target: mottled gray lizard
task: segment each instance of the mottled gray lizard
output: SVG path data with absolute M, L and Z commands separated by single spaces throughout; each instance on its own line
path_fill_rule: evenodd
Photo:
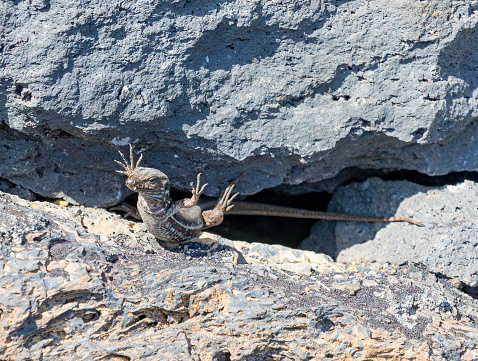
M 126 186 L 130 189 L 138 193 L 137 207 L 140 217 L 146 226 L 149 232 L 159 239 L 166 242 L 183 242 L 198 236 L 202 230 L 221 224 L 225 213 L 247 215 L 275 216 L 301 218 L 352 221 L 375 222 L 408 222 L 419 226 L 423 224 L 407 218 L 397 217 L 388 218 L 341 214 L 314 211 L 262 204 L 245 202 L 241 202 L 238 210 L 231 210 L 234 206 L 232 202 L 238 193 L 231 194 L 237 179 L 225 189 L 213 209 L 203 210 L 197 203 L 207 184 L 200 187 L 200 172 L 197 176 L 196 186 L 191 181 L 192 197 L 176 201 L 172 200 L 169 193 L 170 184 L 167 175 L 157 169 L 138 166 L 143 158 L 142 153 L 135 165 L 133 157 L 133 149 L 130 144 L 130 161 L 119 151 L 124 163 L 114 160 L 125 170 L 116 172 L 127 175 Z

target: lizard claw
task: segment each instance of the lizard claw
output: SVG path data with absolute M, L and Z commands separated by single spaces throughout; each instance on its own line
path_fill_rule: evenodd
M 237 177 L 223 192 L 220 197 L 218 202 L 215 208 L 225 212 L 229 211 L 234 205 L 231 204 L 234 199 L 236 198 L 239 193 L 235 193 L 235 194 L 231 196 L 231 193 L 238 180 Z
M 199 192 L 198 191 L 198 195 L 201 195 L 203 192 L 205 188 L 208 184 L 209 183 L 205 183 L 201 188 Z
M 133 150 L 133 146 L 129 143 L 130 149 L 130 160 L 128 161 L 125 156 L 122 152 L 118 150 L 119 153 L 124 163 L 118 162 L 120 161 L 114 160 L 117 164 L 119 164 L 123 169 L 124 167 L 124 171 L 115 171 L 117 172 L 129 176 L 134 172 L 136 168 L 138 168 L 140 163 L 143 158 L 143 154 L 142 153 L 136 163 L 135 165 L 134 161 Z
M 232 208 L 231 204 L 233 200 L 237 197 L 238 194 L 239 196 L 239 192 L 237 192 L 228 199 L 226 201 L 226 205 L 227 207 L 231 206 L 231 208 Z
M 205 184 L 200 187 L 200 179 L 201 173 L 198 173 L 197 178 L 197 182 L 195 186 L 193 182 L 190 183 L 190 185 L 192 189 L 192 196 L 190 202 L 191 204 L 195 205 L 199 199 L 200 196 L 203 192 L 208 183 Z

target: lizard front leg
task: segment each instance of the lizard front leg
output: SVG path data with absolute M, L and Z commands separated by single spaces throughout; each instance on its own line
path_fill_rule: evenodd
M 229 185 L 221 195 L 219 199 L 217 204 L 214 209 L 202 212 L 202 214 L 204 221 L 204 225 L 202 229 L 204 229 L 219 225 L 223 222 L 224 214 L 228 211 L 234 206 L 232 202 L 239 193 L 235 193 L 234 195 L 230 195 L 238 179 L 237 178 L 234 182 Z
M 198 173 L 196 187 L 192 181 L 190 184 L 192 188 L 192 197 L 181 200 L 174 203 L 179 203 L 181 206 L 181 208 L 190 208 L 196 205 L 198 201 L 200 196 L 203 192 L 208 183 L 204 184 L 200 189 L 200 179 L 201 173 Z

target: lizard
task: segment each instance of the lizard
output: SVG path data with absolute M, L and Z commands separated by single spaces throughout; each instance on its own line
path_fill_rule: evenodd
M 141 167 L 139 165 L 143 157 L 142 153 L 136 163 L 134 163 L 133 148 L 130 143 L 130 159 L 129 164 L 124 155 L 119 151 L 124 163 L 114 160 L 125 169 L 117 172 L 128 176 L 125 186 L 138 193 L 137 209 L 140 217 L 150 233 L 160 240 L 169 243 L 180 243 L 199 236 L 202 230 L 218 225 L 223 221 L 224 214 L 233 207 L 232 202 L 239 193 L 231 194 L 236 182 L 232 182 L 224 191 L 213 209 L 204 211 L 196 204 L 208 183 L 200 187 L 200 172 L 197 176 L 196 186 L 192 181 L 190 184 L 192 188 L 192 197 L 176 201 L 172 200 L 169 193 L 170 185 L 169 179 L 166 174 L 155 168 Z
M 130 157 L 129 162 L 121 151 L 119 151 L 124 163 L 115 160 L 124 170 L 115 171 L 127 176 L 126 185 L 130 190 L 138 193 L 137 209 L 139 214 L 128 212 L 128 214 L 142 220 L 149 232 L 162 241 L 170 243 L 181 243 L 189 240 L 198 237 L 202 230 L 218 225 L 223 222 L 224 214 L 271 216 L 332 220 L 339 221 L 384 222 L 406 222 L 419 226 L 424 225 L 409 218 L 397 217 L 374 217 L 307 210 L 265 204 L 244 202 L 235 202 L 238 206 L 235 211 L 233 201 L 239 193 L 231 194 L 239 178 L 235 179 L 222 193 L 215 205 L 209 202 L 201 208 L 197 203 L 207 184 L 200 186 L 200 172 L 197 176 L 196 183 L 191 182 L 192 196 L 178 201 L 173 201 L 169 195 L 170 183 L 166 174 L 155 168 L 140 167 L 140 163 L 143 158 L 143 153 L 134 163 L 133 148 L 130 143 Z M 112 208 L 112 210 L 125 210 L 120 208 Z

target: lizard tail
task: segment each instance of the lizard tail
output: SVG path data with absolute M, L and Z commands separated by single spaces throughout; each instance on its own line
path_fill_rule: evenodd
M 387 220 L 390 222 L 406 222 L 422 227 L 425 225 L 421 223 L 408 218 L 398 217 L 392 217 Z
M 227 212 L 227 214 L 234 215 L 247 215 L 270 216 L 296 218 L 334 220 L 336 221 L 369 222 L 407 222 L 419 226 L 423 226 L 423 224 L 408 218 L 398 217 L 393 217 L 389 218 L 383 217 L 373 217 L 348 214 L 341 214 L 292 208 L 279 206 L 248 202 L 236 202 L 234 208 Z

